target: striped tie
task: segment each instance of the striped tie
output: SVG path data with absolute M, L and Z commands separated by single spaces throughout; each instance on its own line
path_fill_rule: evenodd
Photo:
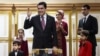
M 41 18 L 42 19 L 41 22 L 42 28 L 44 31 L 45 27 L 45 23 L 44 18 L 42 15 Z

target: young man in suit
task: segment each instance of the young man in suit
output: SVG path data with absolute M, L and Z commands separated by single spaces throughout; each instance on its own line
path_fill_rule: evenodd
M 97 47 L 96 36 L 95 36 L 98 32 L 98 23 L 96 18 L 89 14 L 90 8 L 90 6 L 88 5 L 84 5 L 82 8 L 82 13 L 84 17 L 85 18 L 80 19 L 79 22 L 78 31 L 79 29 L 78 33 L 79 32 L 83 30 L 87 30 L 89 32 L 89 36 L 88 39 L 92 44 L 92 56 L 96 56 L 96 45 Z
M 13 44 L 13 51 L 9 53 L 9 56 L 24 56 L 24 53 L 20 50 L 19 50 L 21 45 L 19 41 L 14 41 Z
M 25 19 L 24 25 L 24 29 L 29 29 L 27 28 L 33 27 L 34 28 L 33 31 L 34 38 L 33 41 L 33 47 L 31 48 L 35 49 L 40 48 L 38 49 L 51 48 L 56 49 L 57 45 L 57 38 L 56 27 L 54 17 L 51 16 L 46 13 L 47 5 L 45 2 L 41 2 L 37 4 L 38 15 L 34 16 L 31 18 L 30 19 L 31 14 L 30 11 L 28 11 L 26 21 Z

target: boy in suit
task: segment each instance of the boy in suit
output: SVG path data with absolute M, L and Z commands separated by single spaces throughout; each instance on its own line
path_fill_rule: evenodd
M 9 53 L 9 56 L 24 56 L 24 53 L 23 52 L 18 49 L 20 49 L 20 45 L 21 45 L 19 41 L 14 41 L 13 44 L 13 51 Z

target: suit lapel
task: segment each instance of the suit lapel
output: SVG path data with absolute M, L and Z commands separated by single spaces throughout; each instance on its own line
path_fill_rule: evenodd
M 41 22 L 39 14 L 37 20 L 38 21 L 36 21 L 38 25 L 37 25 L 40 30 L 44 30 L 42 28 Z
M 90 15 L 89 15 L 86 21 L 86 25 L 87 23 L 90 19 Z
M 12 55 L 15 56 L 15 52 L 12 52 Z
M 89 18 L 89 15 L 87 19 L 84 23 L 84 17 L 82 21 L 83 22 L 83 26 L 85 26 L 86 25 Z
M 19 50 L 17 53 L 17 56 L 21 56 L 19 54 Z
M 84 18 L 81 20 L 82 24 L 84 24 Z
M 49 22 L 48 23 L 49 19 L 48 14 L 46 20 L 46 25 L 44 31 L 47 27 Z
M 44 30 L 42 28 L 40 17 L 39 14 L 37 20 L 38 21 L 36 21 L 38 25 L 36 25 L 40 28 L 39 29 L 45 31 L 47 27 L 49 22 L 49 18 L 47 14 L 46 23 L 46 25 Z
M 80 25 L 82 28 L 84 24 L 83 20 L 85 19 L 81 19 L 80 21 Z
M 15 52 L 12 52 L 12 55 L 15 56 Z M 19 53 L 17 51 L 17 56 L 19 56 Z
M 88 21 L 90 21 L 90 15 L 89 15 L 85 23 L 83 21 L 83 28 L 86 28 L 87 24 L 88 26 Z

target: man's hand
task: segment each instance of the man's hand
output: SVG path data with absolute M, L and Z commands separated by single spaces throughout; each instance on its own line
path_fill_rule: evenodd
M 58 53 L 58 48 L 54 46 L 53 49 L 54 54 L 57 55 Z
M 27 16 L 29 19 L 31 15 L 32 14 L 29 8 L 28 7 Z
M 82 30 L 83 32 L 83 28 L 78 28 L 78 32 L 79 36 Z
M 84 28 L 79 28 L 78 31 L 82 31 L 83 29 Z

